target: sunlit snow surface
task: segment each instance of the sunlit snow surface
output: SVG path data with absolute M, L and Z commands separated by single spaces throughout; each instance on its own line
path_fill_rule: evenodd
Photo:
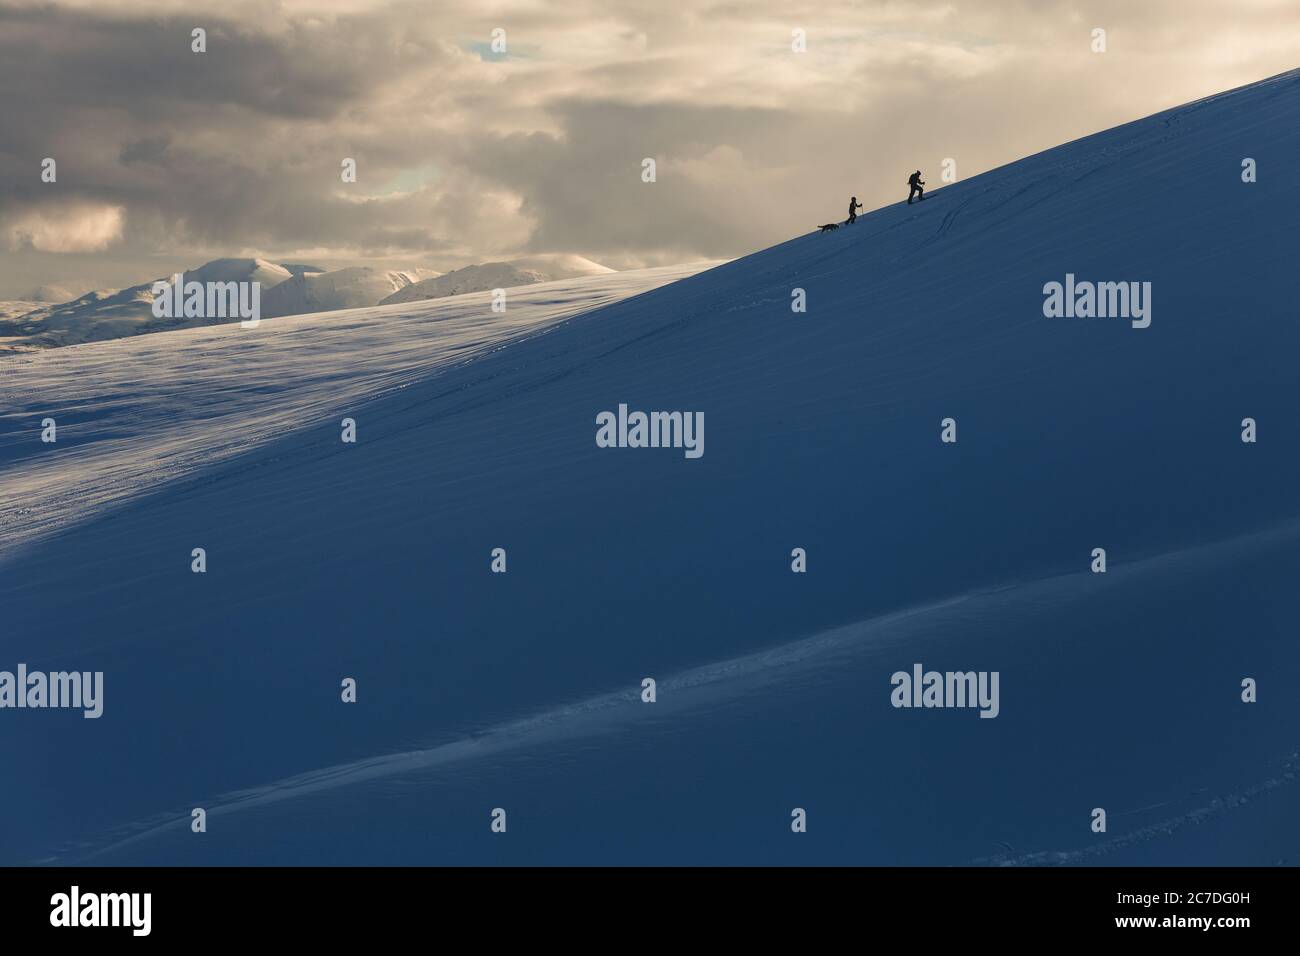
M 104 717 L 57 711 L 0 711 L 2 860 L 104 863 L 1296 863 L 1300 656 L 1295 597 L 1300 565 L 1296 282 L 1300 79 L 1291 74 L 1093 136 L 873 213 L 830 235 L 811 234 L 716 268 L 595 277 L 517 289 L 504 316 L 483 295 L 141 337 L 3 360 L 0 666 L 105 671 Z M 1001 714 L 891 708 L 889 675 L 919 662 L 929 669 L 1000 671 Z M 595 415 L 620 404 L 706 413 L 705 454 L 595 447 Z M 1042 286 L 1070 272 L 1084 279 L 1153 282 L 1152 324 L 1043 317 Z M 41 418 L 58 420 L 58 444 L 39 443 Z M 209 809 L 208 833 L 190 832 L 191 808 Z M 508 549 L 508 574 L 488 572 L 494 547 Z M 341 678 L 358 680 L 358 703 L 339 702 Z M 958 420 L 958 444 L 939 442 L 942 418 Z M 1240 702 L 1242 678 L 1258 680 L 1259 703 Z M 790 573 L 792 548 L 808 550 L 808 573 Z M 208 573 L 190 573 L 192 548 L 207 549 Z M 341 418 L 357 420 L 357 444 L 339 441 Z M 1259 442 L 1240 442 L 1242 418 L 1257 419 Z M 1107 574 L 1088 571 L 1095 547 L 1108 550 Z M 1090 832 L 1094 807 L 1108 810 L 1108 833 Z M 1240 182 L 1244 157 L 1257 160 L 1259 183 Z M 658 679 L 658 702 L 639 700 L 645 676 Z M 807 809 L 808 833 L 790 832 L 794 807 Z M 507 834 L 488 828 L 495 807 L 508 811 Z M 808 312 L 791 312 L 792 289 L 806 290 Z
M 47 528 L 85 519 L 100 509 L 170 479 L 191 474 L 301 426 L 448 369 L 582 312 L 696 273 L 710 262 L 553 282 L 509 291 L 504 314 L 491 312 L 489 293 L 403 307 L 370 308 L 276 318 L 247 331 L 235 323 L 35 353 L 7 360 L 0 368 L 0 391 L 5 494 L 0 506 L 0 539 L 5 551 Z M 56 456 L 30 438 L 45 417 L 53 417 L 60 431 Z

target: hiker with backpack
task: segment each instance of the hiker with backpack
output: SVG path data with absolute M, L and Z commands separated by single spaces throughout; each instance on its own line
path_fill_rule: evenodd
M 922 187 L 926 184 L 920 178 L 921 173 L 918 169 L 909 177 L 908 184 L 910 188 L 907 203 L 912 205 L 913 195 L 917 197 L 918 201 L 923 200 L 924 196 Z

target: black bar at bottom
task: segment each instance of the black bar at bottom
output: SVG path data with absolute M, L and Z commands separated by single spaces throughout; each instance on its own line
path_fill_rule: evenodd
M 1277 932 L 1287 925 L 1294 873 L 1286 869 L 1189 868 L 1137 869 L 512 869 L 71 868 L 0 870 L 0 920 L 6 939 L 76 937 L 82 944 L 115 938 L 211 943 L 281 939 L 332 944 L 398 939 L 407 931 L 477 929 L 491 938 L 616 940 L 602 934 L 615 929 L 631 938 L 661 939 L 665 928 L 692 925 L 735 941 L 751 935 L 767 944 L 780 939 L 808 942 L 810 932 L 897 933 L 928 941 L 950 938 L 1042 940 L 1042 933 L 1155 939 L 1196 935 L 1227 941 L 1257 930 Z

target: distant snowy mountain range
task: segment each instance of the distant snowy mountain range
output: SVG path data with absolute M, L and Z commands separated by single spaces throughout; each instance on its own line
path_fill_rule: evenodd
M 351 267 L 330 271 L 302 263 L 281 264 L 258 258 L 227 258 L 214 260 L 185 273 L 186 281 L 208 282 L 253 281 L 261 283 L 261 316 L 266 318 L 432 299 L 453 295 L 605 273 L 615 271 L 580 256 L 557 254 L 475 265 L 444 274 L 427 268 L 391 269 L 369 266 Z M 18 300 L 0 301 L 0 354 L 121 338 L 139 334 L 215 324 L 233 319 L 191 318 L 158 318 L 153 315 L 153 280 L 126 288 L 96 290 L 77 296 L 58 286 L 43 286 Z

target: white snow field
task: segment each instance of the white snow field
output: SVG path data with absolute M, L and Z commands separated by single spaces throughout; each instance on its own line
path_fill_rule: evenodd
M 103 717 L 42 709 L 1 710 L 3 862 L 420 864 L 447 863 L 1294 864 L 1300 857 L 1300 642 L 1295 641 L 1300 529 L 1296 287 L 1300 74 L 1294 72 L 1087 137 L 868 215 L 830 235 L 811 233 L 724 265 L 574 279 L 513 290 L 505 314 L 491 313 L 487 294 L 153 335 L 1 359 L 0 667 L 104 672 Z M 597 447 L 596 416 L 619 407 L 705 413 L 705 454 L 693 460 L 677 448 Z M 998 717 L 967 708 L 894 708 L 891 675 L 914 667 L 1000 674 Z M 1043 287 L 1072 275 L 1082 281 L 1151 282 L 1148 328 L 1117 318 L 1046 318 Z M 509 812 L 508 834 L 490 833 L 493 808 Z M 807 833 L 790 832 L 792 808 L 807 810 Z M 58 421 L 58 442 L 40 442 L 42 419 Z M 190 831 L 193 808 L 208 810 L 207 833 Z M 807 573 L 791 573 L 793 549 L 807 551 Z M 356 443 L 340 441 L 342 418 L 356 421 Z M 507 573 L 490 571 L 495 548 L 508 552 Z M 1258 702 L 1242 702 L 1242 680 L 1257 681 Z M 193 548 L 206 550 L 206 573 L 191 572 Z M 1107 810 L 1107 832 L 1092 832 L 1093 809 Z M 344 678 L 356 680 L 356 703 L 340 700 Z M 1257 442 L 1241 441 L 1244 418 L 1257 422 Z
M 0 504 L 0 556 L 36 535 L 87 517 L 168 480 L 193 474 L 310 422 L 424 379 L 582 312 L 669 283 L 717 263 L 701 263 L 580 278 L 509 290 L 505 313 L 492 312 L 487 293 L 420 304 L 420 308 L 383 307 L 264 319 L 257 329 L 245 330 L 232 323 L 27 354 L 0 365 L 5 495 Z M 53 415 L 60 455 L 32 455 L 26 428 Z

